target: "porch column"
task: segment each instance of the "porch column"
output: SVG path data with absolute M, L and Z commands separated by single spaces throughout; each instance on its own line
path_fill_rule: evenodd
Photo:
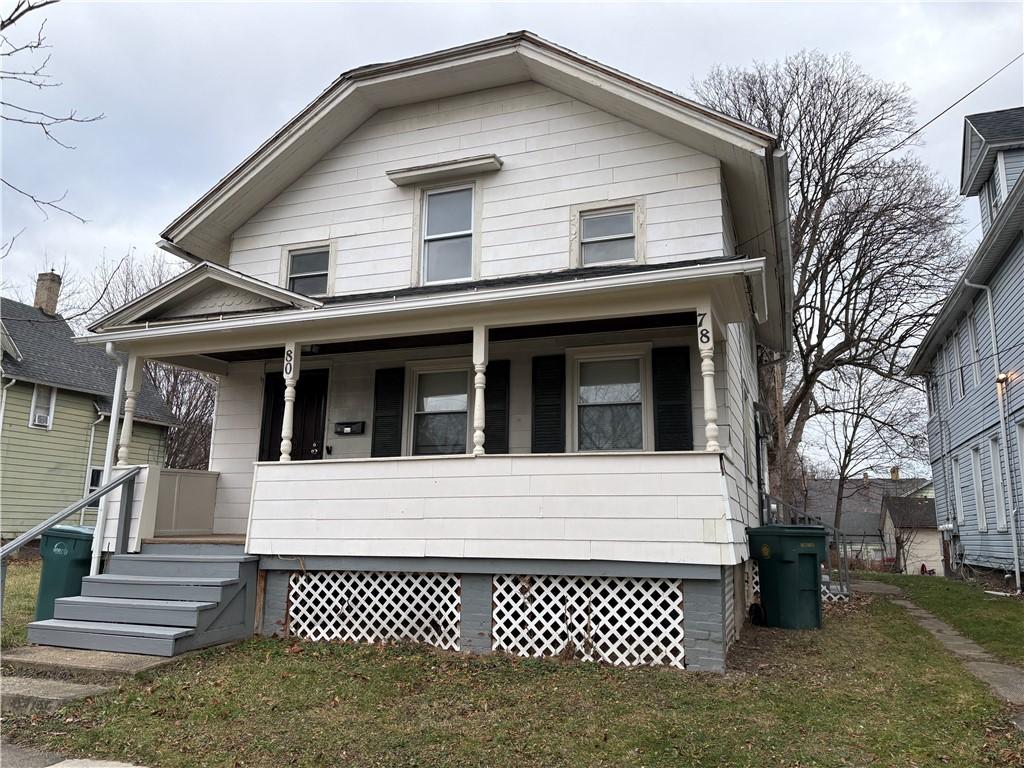
M 715 379 L 713 320 L 709 305 L 698 307 L 697 318 L 698 348 L 701 359 L 701 373 L 703 380 L 703 399 L 706 445 L 705 450 L 711 452 L 720 451 L 717 402 Z
M 280 461 L 286 462 L 291 460 L 294 412 L 294 404 L 296 396 L 296 386 L 299 376 L 301 357 L 301 346 L 293 341 L 285 345 L 285 351 L 283 361 L 283 376 L 285 384 L 284 397 L 284 407 L 282 420 L 280 454 Z
M 129 452 L 132 436 L 134 415 L 143 377 L 143 366 L 144 360 L 134 353 L 130 353 L 126 367 L 124 413 L 119 438 L 117 456 L 117 466 L 123 466 L 128 464 Z M 111 409 L 118 407 L 116 402 Z
M 476 326 L 473 330 L 473 347 L 472 356 L 474 368 L 473 446 L 473 456 L 485 455 L 485 400 L 486 372 L 488 349 L 488 329 L 484 326 Z

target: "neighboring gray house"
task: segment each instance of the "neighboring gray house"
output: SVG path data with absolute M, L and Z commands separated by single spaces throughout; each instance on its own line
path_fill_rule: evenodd
M 1022 475 L 1024 455 L 1024 291 L 1024 184 L 1018 183 L 1024 164 L 1024 107 L 967 116 L 964 130 L 961 193 L 979 197 L 983 238 L 911 362 L 910 373 L 926 376 L 930 416 L 929 443 L 935 491 L 937 522 L 951 543 L 952 563 L 1016 572 L 1020 588 Z
M 910 495 L 928 484 L 928 480 L 917 478 L 900 478 L 898 470 L 894 468 L 889 478 L 869 477 L 848 479 L 843 486 L 842 510 L 839 528 L 845 535 L 848 556 L 865 562 L 876 562 L 896 556 L 891 547 L 887 548 L 882 533 L 882 523 L 880 519 L 881 504 L 884 497 Z M 834 526 L 839 480 L 813 477 L 805 482 L 802 510 L 805 514 L 820 520 L 825 524 Z

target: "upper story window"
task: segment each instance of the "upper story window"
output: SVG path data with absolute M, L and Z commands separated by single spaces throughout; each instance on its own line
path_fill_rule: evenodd
M 581 229 L 581 265 L 586 266 L 613 262 L 632 261 L 636 259 L 635 209 L 631 207 L 581 213 L 580 225 Z
M 34 428 L 47 429 L 52 429 L 55 406 L 56 389 L 47 385 L 35 384 L 33 391 L 29 419 L 29 426 Z
M 642 363 L 641 357 L 601 360 L 582 360 L 578 362 L 576 402 L 577 446 L 579 451 L 613 451 L 642 450 L 644 445 Z
M 289 290 L 308 296 L 323 296 L 328 294 L 329 290 L 330 258 L 330 248 L 326 246 L 289 251 L 288 258 L 287 286 Z
M 413 455 L 461 454 L 466 452 L 468 441 L 469 374 L 467 370 L 419 372 L 415 380 L 415 406 L 413 418 Z
M 422 283 L 439 283 L 470 279 L 472 275 L 473 247 L 473 214 L 474 206 L 472 186 L 427 191 L 424 196 L 424 218 L 422 252 Z
M 972 378 L 974 385 L 978 385 L 981 380 L 981 369 L 980 365 L 981 355 L 976 324 L 976 316 L 972 314 L 967 317 L 968 339 L 970 347 Z

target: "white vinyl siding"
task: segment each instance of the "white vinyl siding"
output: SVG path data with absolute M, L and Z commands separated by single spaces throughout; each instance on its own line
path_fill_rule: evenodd
M 414 259 L 419 260 L 421 193 L 411 187 L 396 187 L 384 174 L 388 170 L 494 152 L 504 161 L 501 171 L 480 176 L 474 183 L 480 226 L 474 228 L 474 256 L 478 259 L 479 279 L 566 269 L 571 265 L 572 208 L 582 205 L 610 207 L 616 201 L 643 199 L 645 234 L 637 246 L 647 264 L 722 257 L 728 228 L 719 160 L 538 84 L 527 82 L 377 112 L 233 234 L 228 266 L 263 280 L 277 281 L 281 244 L 331 240 L 337 253 L 333 293 L 349 293 L 409 287 L 415 276 Z
M 981 461 L 981 453 L 979 448 L 972 448 L 971 452 L 972 476 L 972 481 L 974 490 L 976 521 L 977 531 L 982 532 L 987 531 L 987 500 L 984 486 Z

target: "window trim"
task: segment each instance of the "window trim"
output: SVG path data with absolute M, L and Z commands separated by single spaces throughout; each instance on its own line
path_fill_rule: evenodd
M 629 453 L 645 453 L 654 451 L 653 386 L 651 367 L 651 343 L 592 346 L 566 349 L 566 386 L 568 390 L 566 400 L 566 447 L 568 452 L 590 454 Z M 638 359 L 640 372 L 642 429 L 641 449 L 583 450 L 579 447 L 578 425 L 579 391 L 579 371 L 581 362 L 596 362 L 626 359 Z
M 974 488 L 974 492 L 976 519 L 976 527 L 978 532 L 987 532 L 987 500 L 984 488 L 981 460 L 981 449 L 976 446 L 971 449 L 972 481 Z
M 33 383 L 33 392 L 28 417 L 28 427 L 34 429 L 44 429 L 47 431 L 52 431 L 54 425 L 55 407 L 57 388 L 51 385 Z M 33 423 L 37 405 L 39 389 L 41 387 L 47 387 L 50 391 L 50 398 L 48 406 L 48 422 L 46 426 L 37 425 Z
M 966 324 L 968 329 L 968 341 L 970 348 L 972 379 L 975 386 L 981 384 L 981 366 L 980 368 L 981 354 L 976 325 L 976 314 L 972 311 L 968 316 Z
M 480 237 L 482 217 L 482 200 L 475 179 L 416 187 L 414 202 L 412 280 L 412 286 L 441 285 L 455 284 L 480 279 Z M 427 213 L 428 199 L 431 195 L 461 190 L 468 188 L 471 192 L 471 205 L 472 229 L 467 232 L 447 233 L 441 236 L 433 236 L 433 241 L 469 235 L 471 240 L 470 254 L 471 258 L 470 273 L 467 277 L 426 282 L 426 269 L 425 260 L 427 253 Z
M 290 263 L 291 255 L 295 253 L 322 250 L 326 248 L 328 252 L 327 292 L 323 294 L 314 294 L 311 298 L 329 297 L 335 295 L 335 282 L 337 255 L 336 240 L 332 239 L 287 244 L 281 247 L 281 261 L 279 271 L 279 285 L 286 290 L 290 290 Z M 305 273 L 311 275 L 320 273 Z
M 964 366 L 960 346 L 961 334 L 958 329 L 951 338 L 951 346 L 953 353 L 954 370 L 952 372 L 959 394 L 958 399 L 962 399 L 966 396 L 965 375 Z
M 451 455 L 459 456 L 472 454 L 473 446 L 472 438 L 475 389 L 473 385 L 473 368 L 471 358 L 432 359 L 406 363 L 404 420 L 402 456 L 422 456 L 431 457 Z M 415 454 L 415 430 L 416 402 L 418 390 L 418 379 L 421 374 L 442 373 L 447 372 L 465 372 L 467 384 L 467 424 L 466 449 L 464 454 Z
M 964 523 L 964 514 L 963 493 L 962 480 L 960 472 L 960 463 L 958 455 L 951 457 L 951 471 L 953 476 L 954 504 L 954 508 L 955 518 L 959 525 Z
M 998 437 L 990 437 L 989 442 L 989 453 L 995 505 L 996 531 L 1008 531 L 1007 521 L 1005 491 L 1002 482 L 1003 475 L 1001 466 L 1002 456 Z
M 646 225 L 645 202 L 644 197 L 634 197 L 590 202 L 570 206 L 570 264 L 571 268 L 594 267 L 631 263 L 642 264 L 646 263 Z M 587 265 L 583 263 L 582 221 L 584 215 L 621 212 L 631 208 L 633 212 L 634 255 L 632 260 L 624 259 Z M 610 237 L 609 239 L 623 239 L 616 237 Z
M 90 463 L 86 468 L 86 474 L 85 495 L 87 496 L 96 490 L 103 486 L 103 477 L 104 465 L 94 465 Z M 90 481 L 93 472 L 99 472 L 100 474 L 98 485 L 93 486 Z M 86 508 L 88 509 L 94 509 L 98 508 L 98 500 L 97 503 Z

